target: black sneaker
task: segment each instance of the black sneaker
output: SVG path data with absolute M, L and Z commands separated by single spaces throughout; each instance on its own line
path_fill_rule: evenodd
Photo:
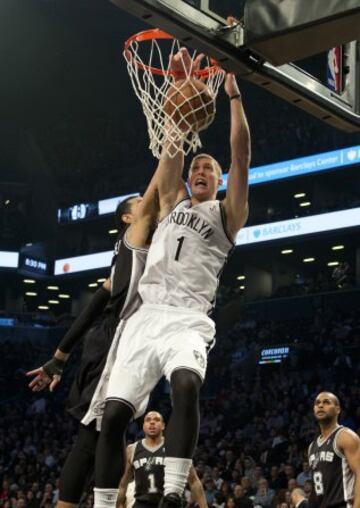
M 181 508 L 182 506 L 182 501 L 180 496 L 176 493 L 170 493 L 169 495 L 163 496 L 159 504 L 159 508 Z

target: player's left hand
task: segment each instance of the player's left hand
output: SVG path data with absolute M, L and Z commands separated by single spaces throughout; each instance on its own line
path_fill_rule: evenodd
M 49 385 L 53 382 L 52 381 L 50 377 L 46 375 L 46 374 L 41 366 L 40 368 L 35 369 L 26 373 L 27 377 L 34 376 L 35 376 L 29 384 L 28 386 L 31 390 L 35 392 L 43 390 Z
M 49 390 L 51 393 L 61 380 L 62 375 L 65 363 L 65 360 L 61 360 L 55 356 L 52 358 L 41 367 L 33 370 L 26 373 L 27 376 L 35 376 L 33 380 L 28 384 L 29 388 L 33 391 L 40 391 L 44 389 L 49 385 Z
M 232 73 L 227 73 L 225 78 L 224 87 L 226 93 L 229 97 L 233 97 L 235 95 L 241 94 L 235 75 Z

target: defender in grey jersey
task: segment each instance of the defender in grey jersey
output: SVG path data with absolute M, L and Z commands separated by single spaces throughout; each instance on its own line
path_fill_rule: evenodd
M 99 434 L 99 425 L 101 420 L 103 403 L 101 396 L 111 367 L 113 363 L 122 328 L 121 323 L 135 311 L 139 304 L 137 287 L 144 268 L 153 225 L 157 218 L 158 204 L 156 197 L 156 175 L 149 186 L 143 198 L 132 197 L 119 204 L 116 215 L 116 223 L 119 230 L 119 234 L 115 247 L 110 277 L 95 294 L 87 306 L 77 318 L 58 346 L 53 358 L 40 368 L 27 374 L 34 377 L 29 386 L 36 392 L 48 386 L 53 390 L 60 380 L 65 363 L 73 348 L 80 340 L 84 339 L 82 357 L 68 399 L 68 411 L 80 422 L 78 435 L 74 445 L 66 460 L 61 473 L 59 499 L 57 508 L 76 508 L 79 502 L 93 471 L 96 446 Z M 96 419 L 96 425 L 89 425 Z
M 341 410 L 339 400 L 333 393 L 323 392 L 316 397 L 314 405 L 314 414 L 320 428 L 321 434 L 311 444 L 308 452 L 313 484 L 313 490 L 310 497 L 309 508 L 360 508 L 360 439 L 353 431 L 338 424 L 338 416 Z
M 165 475 L 163 506 L 179 506 L 198 437 L 199 419 L 199 392 L 206 372 L 207 354 L 214 341 L 215 327 L 208 314 L 214 304 L 219 275 L 233 247 L 236 234 L 246 221 L 248 214 L 248 169 L 250 161 L 250 136 L 239 89 L 233 74 L 227 74 L 225 81 L 225 91 L 229 98 L 231 121 L 230 143 L 231 159 L 226 197 L 221 201 L 216 200 L 217 189 L 222 182 L 220 166 L 212 156 L 205 154 L 195 157 L 190 165 L 189 177 L 190 197 L 182 178 L 184 160 L 181 150 L 170 154 L 164 149 L 157 169 L 160 206 L 160 221 L 149 250 L 145 271 L 139 285 L 139 291 L 143 304 L 126 323 L 118 352 L 118 356 L 110 377 L 102 430 L 97 451 L 95 474 L 95 508 L 115 507 L 117 492 L 117 478 L 123 474 L 125 463 L 123 454 L 118 454 L 128 422 L 133 415 L 139 414 L 152 389 L 163 375 L 170 381 L 173 412 L 168 425 L 166 439 Z M 185 59 L 177 59 L 177 65 Z

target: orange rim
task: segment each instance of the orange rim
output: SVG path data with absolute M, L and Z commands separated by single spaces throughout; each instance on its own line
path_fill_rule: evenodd
M 148 71 L 155 75 L 174 76 L 183 75 L 183 73 L 178 73 L 173 71 L 160 69 L 160 68 L 147 65 L 136 59 L 129 48 L 133 42 L 139 42 L 139 43 L 151 40 L 170 40 L 175 38 L 167 33 L 159 29 L 150 29 L 135 34 L 126 40 L 124 47 L 124 57 L 131 65 L 135 65 L 142 70 Z M 194 72 L 194 75 L 199 78 L 205 79 L 211 74 L 217 74 L 223 71 L 219 63 L 214 59 L 210 58 L 209 60 L 211 65 Z

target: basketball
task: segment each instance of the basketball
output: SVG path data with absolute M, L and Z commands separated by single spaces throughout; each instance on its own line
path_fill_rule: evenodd
M 215 99 L 208 86 L 200 80 L 192 78 L 190 79 L 181 79 L 174 82 L 168 89 L 164 106 L 165 113 L 179 128 L 182 132 L 198 131 L 208 126 L 214 118 L 215 112 Z

